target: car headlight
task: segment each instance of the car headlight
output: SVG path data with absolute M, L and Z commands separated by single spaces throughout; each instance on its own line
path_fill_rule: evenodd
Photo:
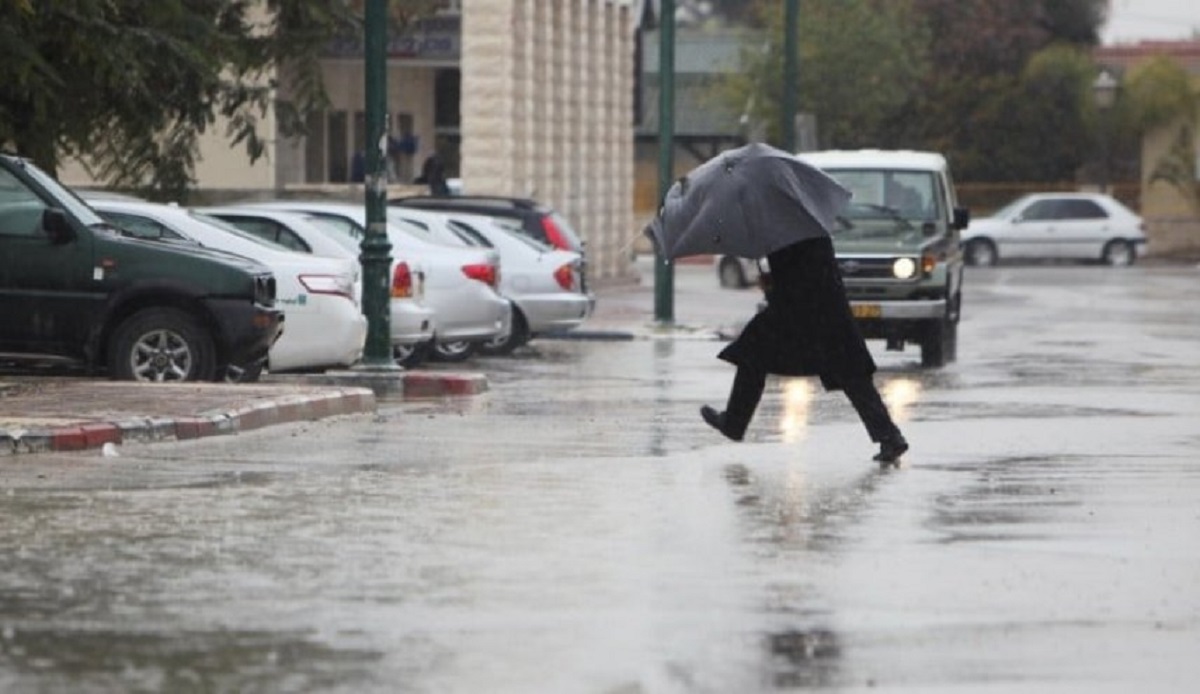
M 899 279 L 910 279 L 916 274 L 917 266 L 916 262 L 912 258 L 905 257 L 894 260 L 892 267 L 892 271 L 894 276 Z

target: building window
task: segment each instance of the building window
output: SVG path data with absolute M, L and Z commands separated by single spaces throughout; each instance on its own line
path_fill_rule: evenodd
M 346 183 L 349 178 L 349 153 L 347 144 L 348 132 L 348 115 L 346 111 L 333 111 L 328 113 L 327 128 L 328 152 L 328 168 L 327 181 L 331 183 Z
M 434 105 L 435 127 L 441 132 L 458 131 L 461 121 L 460 114 L 461 92 L 461 72 L 457 69 L 440 69 L 435 72 L 434 99 Z
M 324 122 L 325 112 L 311 112 L 307 117 L 305 147 L 305 172 L 304 181 L 312 183 L 325 181 L 325 131 Z

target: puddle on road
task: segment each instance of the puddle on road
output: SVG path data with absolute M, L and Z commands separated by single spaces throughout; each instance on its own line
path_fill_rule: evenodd
M 807 631 L 786 631 L 767 635 L 766 646 L 773 659 L 773 686 L 786 689 L 832 685 L 838 683 L 842 647 L 836 634 L 832 631 L 824 629 L 815 629 Z

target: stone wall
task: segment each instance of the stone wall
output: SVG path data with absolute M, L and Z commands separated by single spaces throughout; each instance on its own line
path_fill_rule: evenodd
M 531 197 L 562 212 L 587 243 L 591 279 L 624 278 L 632 273 L 631 250 L 638 232 L 633 225 L 633 128 L 632 124 L 633 28 L 628 3 L 617 0 L 464 0 L 462 29 L 461 174 L 465 193 Z

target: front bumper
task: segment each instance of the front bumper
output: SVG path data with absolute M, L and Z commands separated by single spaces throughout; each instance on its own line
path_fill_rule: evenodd
M 283 311 L 251 303 L 244 299 L 231 299 L 211 298 L 206 301 L 207 307 L 219 327 L 219 348 L 223 364 L 256 365 L 265 361 L 271 348 L 283 333 L 285 320 Z
M 854 300 L 850 302 L 852 311 L 856 318 L 867 320 L 940 320 L 946 316 L 947 304 L 945 299 L 930 300 L 902 301 L 893 300 L 873 301 Z

